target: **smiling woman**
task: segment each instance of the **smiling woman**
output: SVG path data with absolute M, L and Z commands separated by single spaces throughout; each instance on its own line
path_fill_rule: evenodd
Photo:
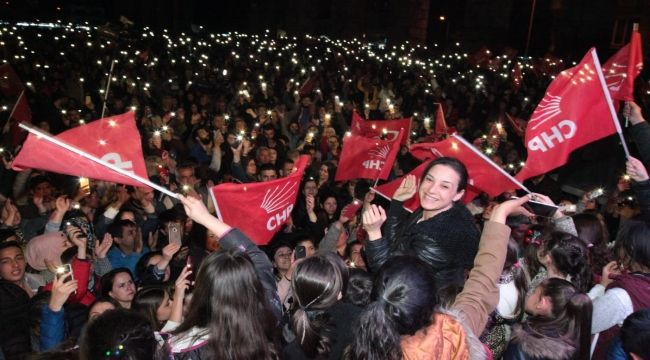
M 418 187 L 416 179 L 413 175 L 406 176 L 394 195 L 387 215 L 383 213 L 383 209 L 379 210 L 380 215 L 375 224 L 367 224 L 364 215 L 364 222 L 371 241 L 366 246 L 370 267 L 375 271 L 393 255 L 414 255 L 434 267 L 437 284 L 444 284 L 453 294 L 455 289 L 461 288 L 465 280 L 465 271 L 471 267 L 478 249 L 479 231 L 469 211 L 460 201 L 464 195 L 468 177 L 467 170 L 461 162 L 453 158 L 444 157 L 432 161 L 425 170 Z M 410 215 L 405 212 L 402 204 L 417 193 L 420 201 L 420 208 Z M 383 235 L 380 229 L 384 219 L 386 223 Z

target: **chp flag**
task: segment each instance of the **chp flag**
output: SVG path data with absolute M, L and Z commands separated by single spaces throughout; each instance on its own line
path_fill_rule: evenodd
M 401 130 L 403 130 L 405 134 L 409 134 L 411 126 L 411 118 L 396 119 L 390 120 L 366 120 L 353 110 L 351 128 L 351 134 L 378 139 L 383 137 L 387 140 L 395 140 L 399 135 Z M 401 138 L 400 144 L 405 146 L 410 136 L 406 135 Z
M 592 47 L 577 66 L 561 71 L 547 89 L 546 93 L 531 116 L 526 128 L 525 143 L 528 155 L 524 167 L 515 177 L 521 181 L 543 174 L 565 164 L 571 152 L 592 142 L 621 131 L 597 56 L 596 50 Z M 623 140 L 623 145 L 627 154 L 627 147 Z
M 448 139 L 434 143 L 423 143 L 412 145 L 409 150 L 413 156 L 421 160 L 435 159 L 441 157 L 450 157 L 455 158 L 463 163 L 467 169 L 469 177 L 468 182 L 472 187 L 480 192 L 485 192 L 492 197 L 497 196 L 508 190 L 519 189 L 519 188 L 529 192 L 523 185 L 472 145 L 459 135 L 455 134 Z
M 640 73 L 643 68 L 643 58 L 641 40 L 641 36 L 638 31 L 633 31 L 631 41 L 623 47 L 604 64 L 602 68 L 607 86 L 611 95 L 612 99 L 623 101 L 634 101 L 634 80 Z
M 308 156 L 302 155 L 296 163 L 293 172 L 287 177 L 266 182 L 240 184 L 226 183 L 215 186 L 210 190 L 218 217 L 226 223 L 241 230 L 257 245 L 266 245 L 288 220 L 293 209 L 299 191 L 301 180 L 308 162 Z
M 400 130 L 398 137 L 392 140 L 375 139 L 357 135 L 344 136 L 343 146 L 338 167 L 336 173 L 335 180 L 338 181 L 348 180 L 361 178 L 375 180 L 379 179 L 386 180 L 390 174 L 391 169 L 394 162 L 399 151 L 401 139 L 404 135 L 404 130 Z
M 135 123 L 134 113 L 131 111 L 126 113 L 101 119 L 66 131 L 55 136 L 39 136 L 30 132 L 21 150 L 14 160 L 12 165 L 13 169 L 19 171 L 29 168 L 33 168 L 65 174 L 137 186 L 142 186 L 142 182 L 122 174 L 108 167 L 79 154 L 87 154 L 124 171 L 135 175 L 143 179 L 148 179 L 147 173 L 141 146 L 141 139 Z

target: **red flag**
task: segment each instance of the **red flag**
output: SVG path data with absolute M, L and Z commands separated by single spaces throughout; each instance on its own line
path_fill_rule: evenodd
M 304 171 L 309 158 L 303 154 L 296 163 L 294 172 L 287 177 L 266 182 L 242 184 L 226 183 L 215 186 L 211 190 L 218 217 L 226 223 L 241 230 L 254 242 L 259 245 L 265 245 L 290 217 L 297 197 Z
M 23 91 L 16 102 L 13 112 L 12 118 L 18 122 L 27 123 L 31 123 L 32 116 L 30 108 L 24 92 Z
M 141 147 L 141 138 L 136 126 L 133 112 L 128 112 L 120 115 L 101 119 L 66 131 L 54 137 L 65 143 L 114 165 L 124 170 L 132 172 L 144 179 L 148 179 Z M 118 173 L 104 166 L 30 133 L 21 150 L 13 162 L 13 169 L 18 170 L 34 168 L 71 175 L 91 178 L 136 186 L 143 186 L 140 182 Z
M 438 103 L 437 104 L 437 108 L 435 118 L 435 123 L 434 134 L 438 135 L 442 134 L 446 134 L 448 129 L 445 118 L 444 113 L 442 108 L 442 104 Z
M 641 37 L 638 31 L 634 31 L 630 42 L 622 48 L 603 65 L 603 71 L 606 83 L 611 95 L 612 99 L 623 101 L 633 101 L 634 83 L 635 78 L 639 75 L 643 67 L 643 59 L 641 41 Z
M 392 181 L 373 188 L 375 192 L 386 199 L 390 200 L 400 185 L 404 177 L 401 177 Z M 417 194 L 410 199 L 404 202 L 403 206 L 408 212 L 413 212 L 419 208 L 420 206 L 419 196 Z M 462 202 L 468 203 L 482 192 L 470 184 L 468 184 Z M 407 174 L 408 175 L 414 175 L 418 181 L 422 178 L 424 170 L 428 165 L 430 161 L 424 161 L 424 162 Z
M 577 66 L 561 72 L 549 86 L 545 95 L 535 110 L 527 125 L 525 141 L 528 153 L 526 164 L 516 177 L 521 181 L 547 172 L 565 164 L 571 152 L 584 145 L 617 132 L 618 121 L 615 116 L 597 57 L 596 51 L 592 48 Z
M 378 120 L 370 121 L 363 119 L 355 110 L 352 115 L 351 132 L 353 135 L 357 135 L 365 137 L 376 138 L 381 138 L 382 134 L 386 140 L 395 140 L 399 135 L 401 130 L 403 130 L 405 134 L 410 134 L 411 118 L 387 120 Z M 401 140 L 401 145 L 405 145 L 408 139 L 408 135 L 404 135 Z
M 335 180 L 338 181 L 362 178 L 374 180 L 380 179 L 384 180 L 387 179 L 400 147 L 401 138 L 405 132 L 401 130 L 398 138 L 391 141 L 387 140 L 376 139 L 355 135 L 345 136 L 343 142 L 343 148 L 341 154 L 338 168 L 337 168 Z
M 515 92 L 517 92 L 520 88 L 522 83 L 523 77 L 521 67 L 519 63 L 520 62 L 516 62 L 512 69 L 512 87 Z
M 299 96 L 303 97 L 308 95 L 312 93 L 316 84 L 317 77 L 315 76 L 310 76 L 301 86 L 299 90 Z
M 5 64 L 0 66 L 0 92 L 5 96 L 10 97 L 17 96 L 25 89 L 20 79 L 13 69 L 9 64 Z
M 455 135 L 443 141 L 432 143 L 423 143 L 412 145 L 410 149 L 411 154 L 415 157 L 422 160 L 446 156 L 455 158 L 462 162 L 467 168 L 469 176 L 469 184 L 479 190 L 487 193 L 491 196 L 497 196 L 506 191 L 523 187 L 500 167 L 475 148 L 459 135 Z

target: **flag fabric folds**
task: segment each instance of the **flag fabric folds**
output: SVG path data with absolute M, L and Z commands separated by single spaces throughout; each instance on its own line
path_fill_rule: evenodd
M 399 136 L 400 130 L 403 130 L 406 135 L 401 138 L 401 145 L 406 145 L 411 126 L 411 118 L 387 120 L 366 120 L 363 118 L 355 111 L 352 116 L 351 131 L 352 134 L 372 138 L 381 138 L 382 136 L 387 140 L 394 140 Z
M 634 31 L 630 42 L 623 47 L 604 64 L 602 68 L 607 87 L 609 89 L 612 99 L 623 101 L 634 101 L 634 80 L 640 73 L 643 67 L 643 58 L 641 40 L 641 36 L 638 31 Z
M 520 184 L 496 164 L 488 158 L 459 135 L 454 135 L 443 141 L 432 143 L 423 143 L 412 145 L 410 151 L 413 156 L 421 160 L 433 159 L 445 156 L 455 158 L 462 162 L 468 170 L 469 180 L 469 184 L 480 192 L 485 192 L 491 196 L 497 196 L 506 191 L 521 188 Z
M 254 242 L 258 245 L 265 245 L 270 241 L 274 234 L 280 230 L 290 217 L 300 188 L 301 180 L 308 162 L 308 157 L 303 154 L 295 164 L 294 172 L 287 177 L 266 182 L 241 184 L 225 183 L 213 187 L 210 192 L 213 198 L 218 217 L 226 223 L 241 230 Z
M 10 65 L 11 64 L 4 64 L 0 66 L 0 91 L 4 96 L 11 97 L 17 96 L 24 90 L 24 86 L 22 82 L 18 76 Z
M 587 144 L 617 132 L 618 125 L 600 67 L 595 49 L 592 48 L 577 66 L 562 71 L 549 86 L 544 97 L 538 105 L 531 117 L 526 128 L 525 140 L 528 156 L 525 165 L 515 177 L 521 181 L 548 172 L 566 163 L 571 152 Z
M 397 139 L 391 140 L 374 139 L 356 135 L 345 136 L 343 142 L 343 146 L 336 174 L 335 180 L 338 181 L 362 178 L 367 179 L 375 180 L 379 179 L 383 180 L 387 179 L 400 148 L 401 139 L 404 135 L 404 131 L 401 129 Z
M 141 138 L 136 126 L 133 112 L 128 112 L 120 115 L 104 118 L 66 131 L 55 136 L 57 140 L 94 156 L 126 171 L 131 172 L 143 178 L 148 179 L 141 146 Z M 121 174 L 107 167 L 88 159 L 43 138 L 30 133 L 27 138 L 20 152 L 13 161 L 13 168 L 20 171 L 27 168 L 34 168 L 76 176 L 85 177 L 141 187 L 142 183 Z
M 448 128 L 445 118 L 441 103 L 437 103 L 437 107 L 436 111 L 435 120 L 434 134 L 436 135 L 447 134 Z

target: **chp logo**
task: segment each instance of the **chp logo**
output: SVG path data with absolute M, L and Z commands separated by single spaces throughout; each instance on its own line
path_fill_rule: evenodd
M 270 216 L 265 224 L 268 231 L 273 231 L 287 220 L 293 209 L 294 197 L 299 183 L 298 179 L 293 181 L 286 182 L 275 187 L 267 190 L 261 203 L 260 208 L 264 210 Z
M 574 136 L 577 130 L 577 126 L 575 122 L 571 120 L 566 119 L 558 121 L 547 130 L 540 133 L 527 141 L 528 149 L 534 151 L 540 150 L 545 152 L 551 149 Z M 548 93 L 546 97 L 541 101 L 527 125 L 534 131 L 541 126 L 550 121 L 554 121 L 558 116 L 562 114 L 562 98 Z
M 606 84 L 609 90 L 614 93 L 619 91 L 627 78 L 627 69 L 628 65 L 626 64 L 613 63 L 610 69 L 604 73 Z M 643 62 L 638 62 L 640 63 L 635 64 L 636 71 L 639 72 L 643 69 Z
M 362 166 L 367 169 L 374 170 L 381 170 L 383 167 L 388 156 L 390 152 L 390 145 L 384 145 L 382 146 L 378 146 L 368 152 L 370 159 L 363 161 Z

